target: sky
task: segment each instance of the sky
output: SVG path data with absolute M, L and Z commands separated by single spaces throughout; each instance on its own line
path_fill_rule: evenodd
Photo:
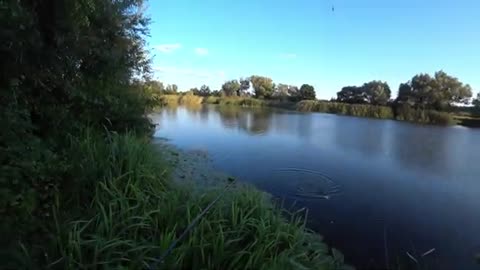
M 212 89 L 220 89 L 224 81 L 252 75 L 260 75 L 272 78 L 274 82 L 300 86 L 305 83 L 314 85 L 318 98 L 331 99 L 345 85 L 359 85 L 372 80 L 387 81 L 395 96 L 400 83 L 408 81 L 417 73 L 432 73 L 442 70 L 471 85 L 475 95 L 480 89 L 480 0 L 268 0 L 189 0 L 149 0 L 146 14 L 151 16 L 150 35 L 147 39 L 148 47 L 153 58 L 154 76 L 163 83 L 176 83 L 181 91 L 207 84 Z

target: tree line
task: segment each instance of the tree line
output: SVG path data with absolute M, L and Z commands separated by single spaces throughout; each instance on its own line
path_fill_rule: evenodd
M 344 87 L 337 93 L 337 97 L 335 101 L 344 103 L 359 104 L 384 105 L 391 105 L 395 106 L 402 105 L 407 105 L 415 108 L 436 110 L 443 111 L 457 104 L 468 104 L 472 95 L 472 89 L 470 85 L 460 82 L 458 78 L 449 75 L 443 71 L 438 71 L 432 76 L 424 73 L 415 75 L 408 81 L 399 85 L 397 99 L 391 100 L 391 90 L 389 86 L 386 82 L 378 81 L 367 82 L 361 86 L 348 86 Z M 472 102 L 479 105 L 478 98 Z
M 253 75 L 249 77 L 231 80 L 224 82 L 219 90 L 211 90 L 209 86 L 203 85 L 199 88 L 195 87 L 187 90 L 195 95 L 206 97 L 210 96 L 243 97 L 253 97 L 261 99 L 271 99 L 295 101 L 304 100 L 314 100 L 316 96 L 314 87 L 308 84 L 304 84 L 299 88 L 296 86 L 279 83 L 280 84 L 275 84 L 271 78 L 263 76 Z M 154 80 L 145 81 L 145 86 L 153 92 L 164 94 L 178 94 L 178 88 L 175 84 L 164 86 L 164 83 Z M 250 89 L 254 90 L 251 93 Z

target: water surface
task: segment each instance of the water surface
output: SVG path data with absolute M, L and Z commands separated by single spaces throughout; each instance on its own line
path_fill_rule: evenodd
M 458 127 L 446 127 L 424 126 L 387 120 L 379 120 L 315 113 L 307 113 L 270 109 L 251 109 L 236 107 L 203 106 L 189 109 L 182 107 L 166 109 L 152 116 L 155 122 L 159 125 L 155 136 L 170 138 L 175 145 L 185 149 L 204 150 L 208 152 L 216 167 L 282 199 L 287 203 L 296 202 L 297 207 L 308 207 L 309 226 L 323 235 L 328 243 L 340 249 L 346 256 L 346 260 L 361 269 L 368 267 L 379 269 L 385 268 L 385 258 L 414 267 L 415 263 L 408 257 L 407 252 L 429 269 L 479 269 L 474 260 L 474 255 L 480 251 L 480 131 Z M 422 258 L 421 254 L 433 248 L 434 252 Z

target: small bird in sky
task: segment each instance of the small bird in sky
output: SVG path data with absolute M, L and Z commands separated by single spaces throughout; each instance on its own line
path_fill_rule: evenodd
M 333 5 L 332 7 L 332 12 L 336 11 L 335 10 L 335 7 Z

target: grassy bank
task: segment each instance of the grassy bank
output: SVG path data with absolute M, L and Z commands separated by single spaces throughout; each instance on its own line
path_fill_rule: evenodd
M 452 125 L 457 123 L 455 120 L 453 115 L 449 113 L 430 110 L 426 110 L 416 109 L 409 106 L 400 106 L 396 107 L 361 104 L 353 104 L 332 102 L 320 101 L 309 101 L 305 100 L 297 103 L 297 108 L 299 111 L 310 112 L 319 112 L 337 114 L 364 117 L 383 119 L 390 119 L 402 121 L 406 121 L 415 123 L 441 125 Z
M 446 112 L 416 109 L 409 106 L 381 106 L 365 104 L 353 104 L 312 100 L 304 100 L 297 103 L 277 100 L 266 100 L 247 97 L 215 97 L 213 96 L 203 97 L 187 94 L 185 95 L 163 95 L 160 99 L 162 104 L 167 106 L 188 105 L 213 104 L 224 106 L 266 107 L 265 106 L 282 108 L 296 110 L 304 112 L 318 112 L 363 117 L 382 119 L 389 119 L 423 124 L 444 125 L 451 125 L 458 124 L 473 127 L 480 126 L 478 119 L 473 117 L 467 117 Z
M 390 107 L 384 106 L 379 106 L 356 104 L 351 104 L 331 102 L 317 101 L 309 100 L 300 101 L 297 105 L 297 110 L 307 112 L 318 112 L 338 114 L 354 116 L 363 117 L 367 117 L 383 119 L 392 119 L 394 116 L 393 111 Z
M 162 263 L 155 261 L 200 212 L 223 191 L 222 185 L 203 194 L 192 192 L 189 186 L 173 183 L 169 177 L 170 168 L 161 158 L 161 153 L 154 150 L 147 140 L 128 134 L 124 135 L 112 134 L 105 137 L 88 132 L 83 137 L 71 139 L 70 156 L 75 165 L 71 170 L 79 173 L 68 192 L 57 194 L 57 203 L 53 207 L 54 216 L 49 225 L 52 229 L 48 234 L 42 247 L 26 247 L 20 243 L 15 250 L 18 260 L 9 261 L 8 267 L 33 269 L 47 267 L 59 269 L 144 269 L 153 265 L 158 269 L 347 269 L 343 262 L 343 257 L 338 251 L 329 249 L 322 241 L 321 237 L 305 228 L 304 212 L 289 213 L 276 207 L 265 194 L 251 187 L 237 184 L 221 199 Z

